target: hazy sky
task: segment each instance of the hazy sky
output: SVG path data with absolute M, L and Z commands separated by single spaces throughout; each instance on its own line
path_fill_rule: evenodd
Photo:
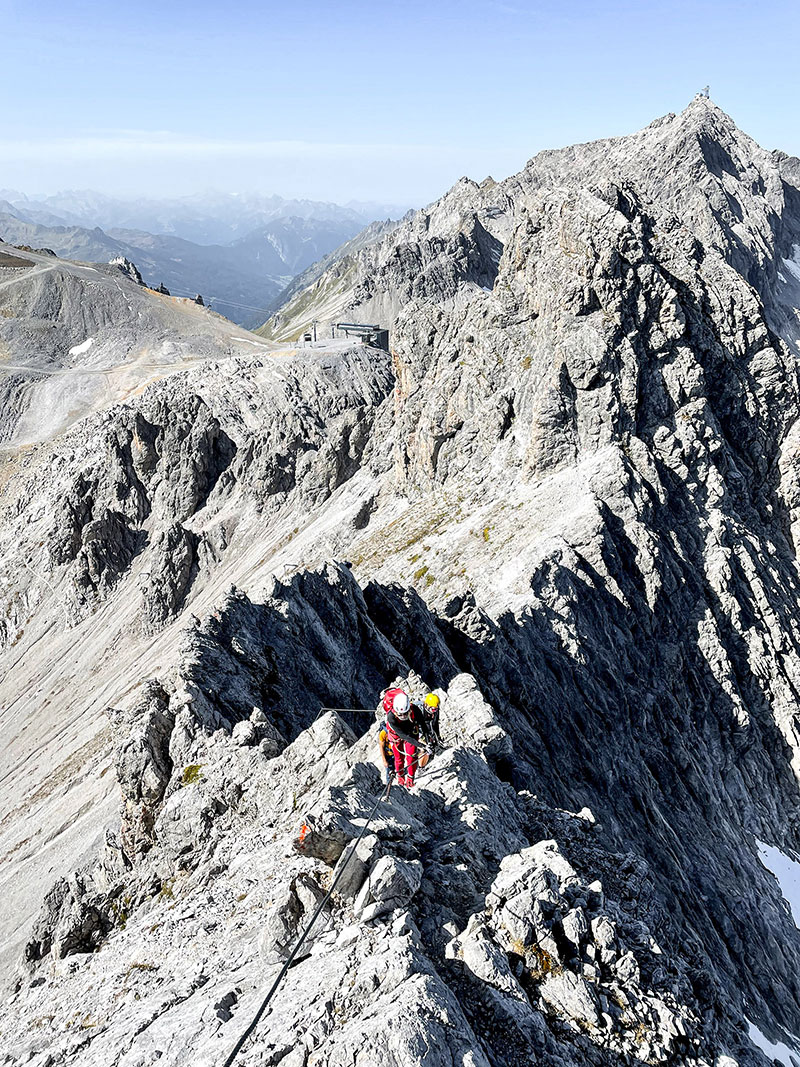
M 120 193 L 177 194 L 212 188 L 338 200 L 363 199 L 414 205 L 436 198 L 461 175 L 502 177 L 517 170 L 539 149 L 633 131 L 665 112 L 681 110 L 701 87 L 710 83 L 712 97 L 764 146 L 800 154 L 799 0 L 573 0 L 529 2 L 518 0 L 408 0 L 402 3 L 226 0 L 142 0 L 121 4 L 98 0 L 0 0 L 0 186 L 33 193 L 85 187 Z

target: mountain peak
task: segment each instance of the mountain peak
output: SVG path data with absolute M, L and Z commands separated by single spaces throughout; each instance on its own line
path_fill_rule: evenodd
M 701 92 L 695 95 L 686 107 L 678 113 L 670 112 L 654 120 L 635 134 L 616 139 L 615 143 L 624 144 L 635 140 L 648 139 L 654 134 L 673 141 L 675 137 L 694 136 L 703 131 L 715 140 L 736 141 L 758 147 L 753 139 L 738 127 L 734 119 L 712 99 Z
M 676 118 L 679 122 L 705 126 L 711 126 L 718 130 L 725 130 L 750 139 L 737 125 L 731 116 L 726 112 L 712 99 L 699 92 Z
M 687 106 L 683 111 L 688 111 L 692 109 L 706 108 L 718 111 L 722 110 L 709 95 L 707 91 L 701 91 L 695 94 L 695 95 Z

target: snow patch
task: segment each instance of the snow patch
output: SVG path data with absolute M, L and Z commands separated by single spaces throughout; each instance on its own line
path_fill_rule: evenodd
M 792 250 L 793 252 L 792 260 L 783 258 L 782 262 L 785 267 L 796 280 L 800 282 L 800 245 L 794 245 Z
M 767 1057 L 780 1063 L 786 1067 L 800 1067 L 800 1054 L 783 1043 L 773 1043 L 748 1019 L 749 1036 L 751 1041 L 765 1053 Z M 793 1035 L 789 1035 L 792 1040 L 798 1040 Z
M 90 337 L 85 342 L 73 347 L 69 350 L 69 356 L 77 356 L 88 352 L 94 342 L 94 338 Z
M 778 882 L 782 895 L 789 905 L 796 927 L 800 930 L 800 862 L 794 860 L 777 848 L 757 840 L 758 852 L 759 859 L 764 867 L 773 874 Z

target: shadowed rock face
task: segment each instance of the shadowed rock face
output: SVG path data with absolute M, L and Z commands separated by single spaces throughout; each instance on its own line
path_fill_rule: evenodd
M 763 152 L 707 100 L 629 137 L 541 155 L 506 183 L 460 183 L 439 202 L 336 264 L 282 310 L 281 330 L 326 313 L 392 323 L 392 358 L 357 346 L 228 358 L 175 374 L 28 456 L 15 458 L 3 493 L 5 550 L 23 551 L 3 616 L 4 700 L 17 699 L 7 781 L 32 801 L 1 836 L 13 887 L 33 878 L 55 830 L 64 869 L 36 922 L 26 921 L 11 1064 L 45 1049 L 33 1020 L 52 1013 L 51 1062 L 145 1063 L 156 1047 L 170 1063 L 218 1062 L 247 1023 L 258 996 L 330 883 L 330 869 L 355 851 L 343 887 L 244 1054 L 243 1062 L 306 1063 L 609 1064 L 625 1057 L 653 1063 L 763 1062 L 747 1024 L 790 1046 L 800 1034 L 799 934 L 756 842 L 798 854 L 798 571 L 796 558 L 798 417 L 796 247 L 800 247 L 796 161 Z M 381 690 L 399 678 L 416 694 L 441 686 L 445 745 L 410 795 L 396 788 L 356 850 L 351 845 L 379 787 L 372 715 L 317 713 L 319 707 L 376 707 Z M 102 747 L 82 756 L 109 708 L 122 828 L 80 859 L 70 824 L 83 800 L 103 830 Z M 25 755 L 50 753 L 58 733 L 59 822 Z

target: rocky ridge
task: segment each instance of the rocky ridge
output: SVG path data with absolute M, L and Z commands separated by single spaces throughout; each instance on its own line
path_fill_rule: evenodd
M 441 695 L 461 709 L 458 732 L 444 731 L 449 746 L 412 795 L 396 788 L 381 807 L 305 956 L 293 967 L 264 1028 L 242 1054 L 242 1062 L 351 1063 L 354 1048 L 365 1064 L 387 1056 L 400 1063 L 427 1048 L 428 1062 L 517 1062 L 534 1052 L 564 1062 L 599 1062 L 604 1050 L 650 1062 L 711 1061 L 720 1040 L 732 1048 L 744 1043 L 744 1034 L 709 1032 L 684 962 L 666 957 L 652 935 L 665 920 L 643 891 L 648 872 L 643 860 L 604 852 L 589 809 L 573 816 L 541 804 L 526 790 L 518 794 L 497 775 L 498 758 L 511 742 L 469 675 L 460 674 Z M 371 732 L 359 740 L 334 711 L 323 714 L 289 744 L 257 708 L 229 734 L 203 695 L 197 676 L 202 657 L 178 668 L 167 691 L 150 683 L 129 715 L 111 711 L 115 732 L 122 717 L 134 728 L 117 750 L 117 774 L 123 794 L 121 837 L 108 834 L 94 866 L 55 884 L 25 950 L 26 967 L 48 979 L 35 981 L 25 999 L 27 1012 L 50 1014 L 50 1026 L 19 1041 L 9 1028 L 6 1062 L 145 1062 L 157 1051 L 174 1063 L 218 1063 L 348 854 L 348 843 L 378 786 Z M 329 569 L 316 580 L 327 586 L 331 609 L 340 598 L 352 601 L 350 612 L 366 617 L 366 603 L 346 569 Z M 346 655 L 347 618 L 320 633 L 330 654 Z M 218 628 L 247 634 L 227 609 Z M 393 657 L 383 637 L 370 628 L 382 662 Z M 197 633 L 203 643 L 224 638 L 212 624 Z M 103 944 L 113 930 L 114 951 L 79 957 Z M 625 896 L 618 903 L 608 896 L 597 874 Z M 248 703 L 253 691 L 233 685 L 230 696 Z M 283 586 L 274 594 L 293 605 L 292 590 Z M 120 1010 L 136 988 L 135 1011 Z M 362 666 L 357 651 L 350 649 L 352 667 Z M 565 853 L 587 873 L 579 876 Z M 303 1041 L 287 1036 L 302 1027 Z
M 171 1062 L 216 1062 L 242 1029 L 264 983 L 313 906 L 378 787 L 372 738 L 330 716 L 311 725 L 320 706 L 370 706 L 395 675 L 444 687 L 448 746 L 416 795 L 392 796 L 353 866 L 349 888 L 243 1056 L 251 1063 L 527 1063 L 534 1054 L 566 1063 L 763 1061 L 751 1028 L 796 1048 L 800 936 L 773 877 L 758 860 L 758 840 L 798 854 L 796 427 L 798 423 L 796 245 L 800 247 L 795 162 L 761 150 L 707 100 L 632 137 L 541 155 L 506 183 L 459 183 L 443 200 L 351 257 L 335 312 L 393 323 L 391 359 L 359 346 L 230 358 L 177 374 L 13 462 L 3 499 L 8 556 L 13 522 L 25 515 L 29 570 L 15 572 L 5 614 L 4 692 L 14 713 L 7 779 L 28 810 L 3 829 L 7 889 L 78 861 L 90 826 L 99 844 L 76 874 L 57 884 L 25 938 L 26 969 L 13 1003 L 23 1024 L 7 1061 L 149 1063 L 156 1048 Z M 107 835 L 111 752 L 123 802 L 119 831 Z M 60 764 L 47 790 L 27 754 L 51 752 L 58 736 Z M 312 854 L 290 851 L 303 824 Z M 271 900 L 269 918 L 259 957 L 256 932 Z M 73 1004 L 98 1002 L 96 1015 L 76 1016 Z

